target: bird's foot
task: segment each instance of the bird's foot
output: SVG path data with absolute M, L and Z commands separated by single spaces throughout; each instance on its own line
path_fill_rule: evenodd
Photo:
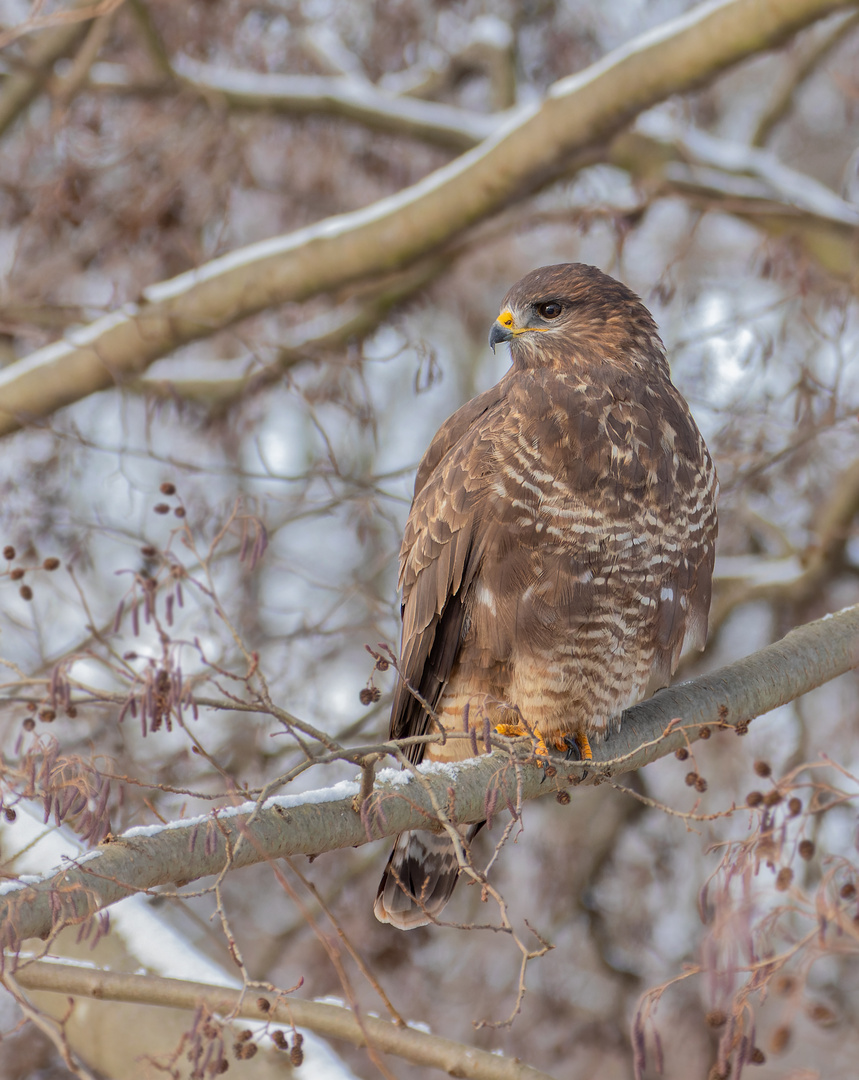
M 495 730 L 497 734 L 510 738 L 530 737 L 535 740 L 534 752 L 538 759 L 537 763 L 542 769 L 547 763 L 549 753 L 544 740 L 538 729 L 528 729 L 521 721 L 514 724 L 502 724 L 496 725 Z
M 555 745 L 558 750 L 562 752 L 567 760 L 588 761 L 593 759 L 593 755 L 589 741 L 585 733 L 581 732 L 571 735 L 566 735 L 556 740 Z
M 519 723 L 514 724 L 498 724 L 495 728 L 496 733 L 502 736 L 511 738 L 528 736 L 534 734 Z
M 578 734 L 557 736 L 550 740 L 553 749 L 564 756 L 568 760 L 592 760 L 593 756 L 587 736 L 583 732 Z M 545 739 L 539 729 L 529 730 L 521 722 L 516 724 L 498 724 L 495 729 L 498 734 L 507 737 L 518 737 L 531 736 L 535 741 L 534 752 L 538 760 L 538 765 L 542 768 L 546 765 L 550 756 L 550 752 Z

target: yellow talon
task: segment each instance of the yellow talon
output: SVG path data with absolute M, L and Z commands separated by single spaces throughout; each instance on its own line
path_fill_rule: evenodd
M 497 734 L 506 737 L 522 737 L 530 734 L 522 725 L 518 724 L 502 724 L 496 725 L 495 730 Z

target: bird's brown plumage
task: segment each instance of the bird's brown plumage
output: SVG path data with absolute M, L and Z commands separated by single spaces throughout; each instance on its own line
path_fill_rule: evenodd
M 534 270 L 509 290 L 489 341 L 511 341 L 512 367 L 499 383 L 463 406 L 441 427 L 421 462 L 400 556 L 403 625 L 400 674 L 391 715 L 391 738 L 427 733 L 432 726 L 428 705 L 446 730 L 462 730 L 465 716 L 474 724 L 523 721 L 549 742 L 601 734 L 620 721 L 622 711 L 671 679 L 685 641 L 704 647 L 716 533 L 716 477 L 710 457 L 685 401 L 670 381 L 667 360 L 652 317 L 632 291 L 592 266 L 564 264 Z M 416 832 L 399 837 L 376 898 L 376 915 L 405 929 L 432 920 L 450 896 L 459 869 L 449 837 Z M 470 740 L 452 739 L 410 749 L 412 762 L 470 757 Z

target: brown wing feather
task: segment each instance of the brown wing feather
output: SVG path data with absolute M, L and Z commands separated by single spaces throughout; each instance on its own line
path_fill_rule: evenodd
M 479 421 L 504 398 L 501 383 L 464 405 L 445 422 L 422 459 L 417 474 L 414 498 L 401 547 L 399 584 L 402 591 L 403 630 L 400 669 L 391 716 L 390 736 L 396 739 L 425 733 L 431 724 L 427 711 L 411 690 L 415 689 L 433 710 L 438 703 L 457 656 L 464 624 L 469 587 L 479 562 L 481 519 L 476 492 L 479 468 Z M 425 747 L 414 746 L 409 752 L 410 761 L 421 762 Z

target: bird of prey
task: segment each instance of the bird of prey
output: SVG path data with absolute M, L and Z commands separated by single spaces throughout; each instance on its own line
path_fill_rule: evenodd
M 502 735 L 533 733 L 540 753 L 551 749 L 591 758 L 590 741 L 617 727 L 624 710 L 670 681 L 685 641 L 703 649 L 706 638 L 715 542 L 717 481 L 710 455 L 684 399 L 671 381 L 665 350 L 650 312 L 629 288 L 590 265 L 571 263 L 538 268 L 510 288 L 490 332 L 490 346 L 509 341 L 513 365 L 498 383 L 463 406 L 442 425 L 420 463 L 399 561 L 402 596 L 402 646 L 390 727 L 391 739 L 475 727 L 482 733 L 486 717 Z M 375 899 L 375 916 L 404 930 L 435 921 L 452 892 L 460 869 L 450 834 L 417 830 L 399 835 Z M 455 737 L 410 748 L 410 761 L 455 761 L 474 755 L 472 739 Z

